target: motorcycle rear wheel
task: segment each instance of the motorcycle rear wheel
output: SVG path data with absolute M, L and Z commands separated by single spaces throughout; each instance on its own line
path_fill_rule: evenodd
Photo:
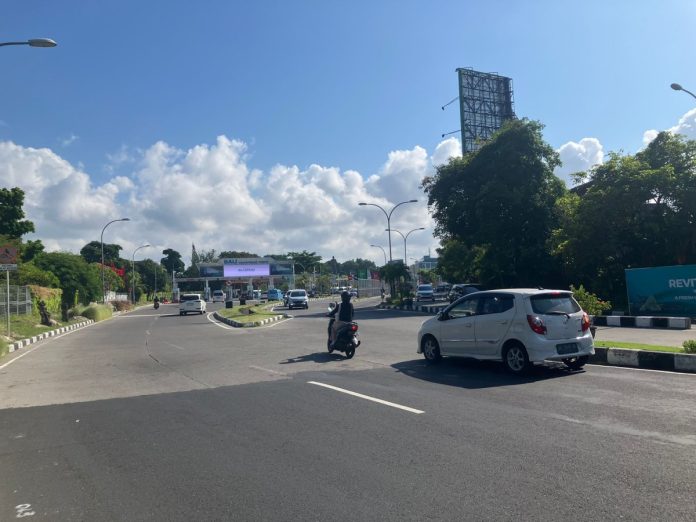
M 345 357 L 346 359 L 350 359 L 354 356 L 355 352 L 355 347 L 351 346 L 345 349 Z

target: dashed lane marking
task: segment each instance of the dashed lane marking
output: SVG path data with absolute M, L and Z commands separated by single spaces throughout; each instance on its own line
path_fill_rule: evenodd
M 327 384 L 314 381 L 308 381 L 308 384 L 311 384 L 330 389 L 353 396 L 374 402 L 395 408 L 410 412 L 410 413 L 419 414 L 425 413 L 424 411 L 384 400 L 355 392 Z

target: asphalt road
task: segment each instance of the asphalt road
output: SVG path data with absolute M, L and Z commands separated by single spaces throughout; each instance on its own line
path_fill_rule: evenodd
M 537 368 L 526 378 L 508 377 L 499 365 L 450 360 L 431 366 L 415 353 L 415 333 L 424 315 L 373 309 L 369 299 L 357 313 L 363 343 L 352 361 L 325 351 L 326 302 L 312 302 L 309 310 L 293 310 L 294 318 L 265 328 L 238 330 L 219 324 L 206 315 L 179 317 L 176 305 L 140 310 L 19 351 L 0 361 L 0 519 L 95 520 L 692 520 L 696 517 L 696 376 L 596 366 L 574 373 L 555 365 Z

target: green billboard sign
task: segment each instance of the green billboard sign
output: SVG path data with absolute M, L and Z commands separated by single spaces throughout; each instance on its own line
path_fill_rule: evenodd
M 626 269 L 625 273 L 629 305 L 629 314 L 634 315 L 652 315 L 696 317 L 696 265 L 679 265 L 649 268 Z

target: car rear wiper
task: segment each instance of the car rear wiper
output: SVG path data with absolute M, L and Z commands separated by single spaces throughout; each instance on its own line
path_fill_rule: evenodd
M 550 311 L 545 313 L 547 314 L 545 315 L 562 315 L 566 316 L 566 318 L 570 319 L 570 314 L 566 312 L 560 311 Z

